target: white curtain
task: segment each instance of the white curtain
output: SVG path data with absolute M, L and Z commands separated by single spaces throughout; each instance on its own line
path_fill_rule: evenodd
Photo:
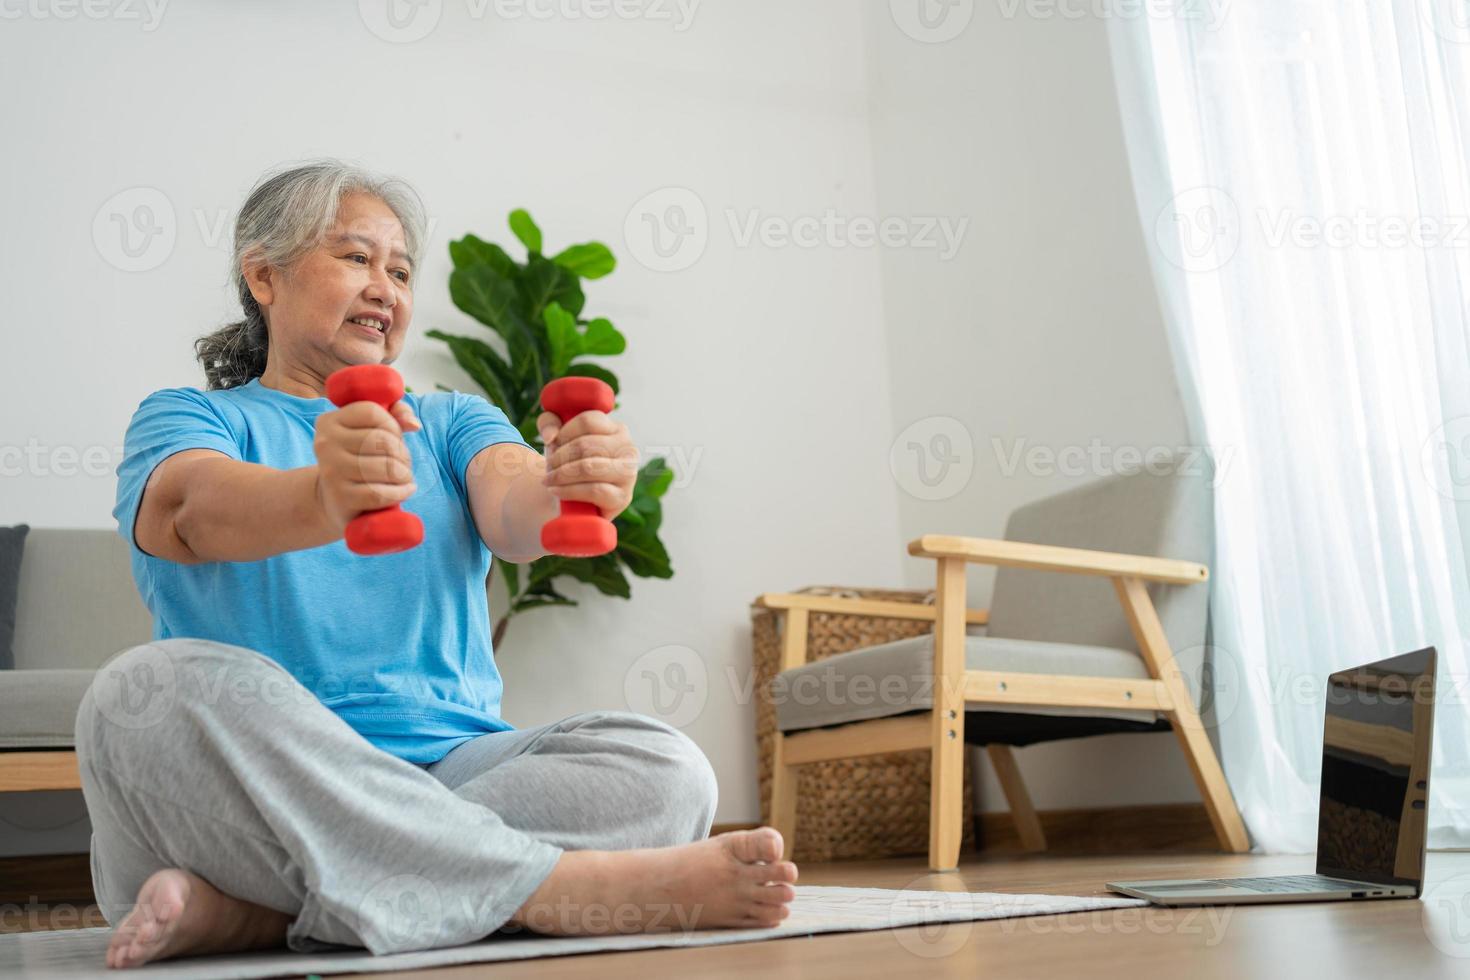
M 1192 427 L 1220 462 L 1212 617 L 1219 740 L 1224 768 L 1258 850 L 1300 853 L 1314 850 L 1326 673 L 1432 644 L 1440 651 L 1429 845 L 1470 846 L 1470 716 L 1465 697 L 1470 606 L 1470 308 L 1470 4 L 1465 0 L 1272 0 L 1258 3 L 1178 4 L 1178 15 L 1113 19 L 1108 27 L 1137 201 Z

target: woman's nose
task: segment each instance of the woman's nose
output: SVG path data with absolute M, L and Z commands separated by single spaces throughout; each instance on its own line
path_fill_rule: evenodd
M 379 300 L 390 307 L 396 303 L 396 294 L 391 277 L 385 269 L 374 270 L 370 278 L 370 282 L 365 292 L 368 297 Z

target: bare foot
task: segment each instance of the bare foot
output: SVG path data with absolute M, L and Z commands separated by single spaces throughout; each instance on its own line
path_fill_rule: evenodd
M 295 917 L 224 894 L 197 875 L 182 869 L 161 869 L 150 876 L 141 887 L 134 906 L 115 929 L 106 956 L 107 967 L 116 969 L 140 966 L 148 962 L 181 956 L 280 947 L 286 944 L 286 930 Z
M 648 932 L 724 927 L 772 927 L 788 916 L 798 872 L 794 863 L 781 861 L 782 837 L 774 828 L 763 827 L 756 830 L 731 832 L 688 845 L 653 849 L 565 852 L 547 879 L 510 920 L 540 934 L 573 935 Z

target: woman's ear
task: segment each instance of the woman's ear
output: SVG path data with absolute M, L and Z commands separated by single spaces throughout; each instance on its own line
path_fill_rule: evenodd
M 248 287 L 257 304 L 263 308 L 268 307 L 273 301 L 276 281 L 275 272 L 258 252 L 249 252 L 241 260 L 242 272 Z

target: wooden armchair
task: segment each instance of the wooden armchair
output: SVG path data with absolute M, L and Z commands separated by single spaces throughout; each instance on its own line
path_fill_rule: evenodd
M 796 594 L 764 594 L 757 604 L 787 611 L 780 672 L 772 683 L 778 711 L 772 791 L 772 823 L 785 837 L 788 858 L 796 836 L 796 767 L 807 763 L 929 747 L 932 753 L 929 865 L 935 871 L 955 869 L 960 849 L 964 750 L 968 716 L 996 771 L 1025 847 L 1044 850 L 1044 835 L 1012 754 L 1011 745 L 1119 731 L 1173 730 L 1185 753 L 1217 837 L 1225 851 L 1247 851 L 1248 836 L 1195 705 L 1204 677 L 1207 567 L 1201 562 L 1013 539 L 1057 537 L 1114 543 L 1131 539 L 1205 556 L 1209 552 L 1210 502 L 1207 482 L 1139 474 L 1106 480 L 1017 510 L 1007 525 L 1007 541 L 928 534 L 908 544 L 909 554 L 935 561 L 936 604 L 929 606 Z M 806 664 L 807 617 L 813 611 L 934 620 L 934 634 L 858 650 Z M 774 690 L 779 681 L 788 692 L 819 676 L 830 690 L 849 690 L 859 678 L 873 691 L 894 680 L 889 697 L 803 704 Z M 990 611 L 966 610 L 966 569 L 971 561 L 1000 567 Z M 966 625 L 989 622 L 990 636 L 967 636 Z M 1153 583 L 1169 623 L 1162 620 L 1148 584 Z M 1174 642 L 1190 655 L 1176 658 Z M 1111 624 L 1100 600 L 1111 607 Z

